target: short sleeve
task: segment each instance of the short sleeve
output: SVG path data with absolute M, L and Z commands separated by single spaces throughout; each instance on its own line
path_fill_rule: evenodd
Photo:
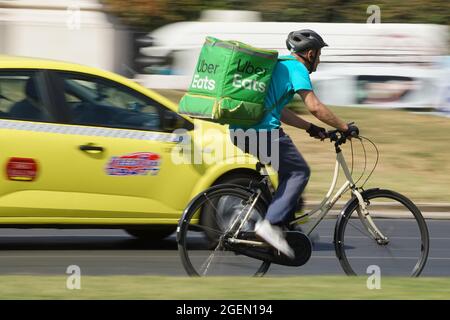
M 290 69 L 290 79 L 293 87 L 293 91 L 296 92 L 299 90 L 313 90 L 309 74 L 305 66 L 300 63 L 299 65 L 291 65 L 289 69 Z

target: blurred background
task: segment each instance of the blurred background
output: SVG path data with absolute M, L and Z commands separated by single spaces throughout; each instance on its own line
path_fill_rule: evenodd
M 279 50 L 280 54 L 286 54 L 285 39 L 288 32 L 308 27 L 320 33 L 330 46 L 323 50 L 321 67 L 312 77 L 317 94 L 327 104 L 338 106 L 364 105 L 391 108 L 415 108 L 419 111 L 450 112 L 450 66 L 448 28 L 450 21 L 450 4 L 447 0 L 379 1 L 374 5 L 364 1 L 350 0 L 295 0 L 291 1 L 273 0 L 260 1 L 186 0 L 133 0 L 125 2 L 117 0 L 8 0 L 0 2 L 0 52 L 4 54 L 39 57 L 70 61 L 110 70 L 135 79 L 150 88 L 183 90 L 188 87 L 199 51 L 207 35 L 246 42 L 254 46 Z
M 189 86 L 200 49 L 207 34 L 226 40 L 238 40 L 257 47 L 277 50 L 286 55 L 285 38 L 290 31 L 309 28 L 319 32 L 330 46 L 322 49 L 321 64 L 312 77 L 314 88 L 320 99 L 344 119 L 356 121 L 366 135 L 375 139 L 381 150 L 382 159 L 375 175 L 370 181 L 373 185 L 389 187 L 405 193 L 422 202 L 450 203 L 448 187 L 450 180 L 449 144 L 450 114 L 450 69 L 449 42 L 450 2 L 446 0 L 382 0 L 375 3 L 355 0 L 270 0 L 260 1 L 188 0 L 47 0 L 0 0 L 0 54 L 30 56 L 69 61 L 117 72 L 163 94 L 177 102 Z M 331 149 L 316 143 L 306 136 L 292 132 L 294 142 L 300 146 L 314 170 L 314 176 L 307 190 L 307 199 L 319 199 L 328 186 L 334 156 Z M 315 121 L 297 99 L 289 107 L 304 115 L 305 119 Z M 364 154 L 357 159 L 364 166 Z

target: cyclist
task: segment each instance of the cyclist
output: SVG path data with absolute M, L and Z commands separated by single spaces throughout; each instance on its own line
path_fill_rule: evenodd
M 251 128 L 259 132 L 266 131 L 265 135 L 258 135 L 258 146 L 261 146 L 259 139 L 266 139 L 266 148 L 270 150 L 272 140 L 276 139 L 279 152 L 278 176 L 279 185 L 269 206 L 264 220 L 258 222 L 255 227 L 256 234 L 282 253 L 289 257 L 294 258 L 294 252 L 285 239 L 282 228 L 287 226 L 292 219 L 297 208 L 298 199 L 304 190 L 310 177 L 310 170 L 307 164 L 289 136 L 285 134 L 281 127 L 281 122 L 294 127 L 305 130 L 311 137 L 322 140 L 326 138 L 326 130 L 303 119 L 285 107 L 292 99 L 295 93 L 299 94 L 310 112 L 319 120 L 349 135 L 354 131 L 358 131 L 357 126 L 349 126 L 321 103 L 314 93 L 309 74 L 316 70 L 320 62 L 321 49 L 327 45 L 319 34 L 310 29 L 290 32 L 285 42 L 292 55 L 280 59 L 275 67 L 265 101 L 265 106 L 276 106 L 263 119 L 260 123 Z M 249 149 L 248 142 L 244 151 L 252 153 Z M 261 159 L 258 148 L 256 156 Z M 231 130 L 237 128 L 231 126 Z M 237 143 L 236 138 L 232 142 Z

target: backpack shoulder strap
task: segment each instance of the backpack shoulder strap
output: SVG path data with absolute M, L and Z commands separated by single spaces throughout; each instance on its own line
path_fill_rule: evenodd
M 269 113 L 273 111 L 289 94 L 291 92 L 287 91 L 289 92 L 285 92 L 271 107 L 267 110 L 267 113 Z M 292 56 L 285 56 L 281 57 L 278 57 L 278 61 L 285 61 L 292 60 L 296 60 L 296 58 Z
M 296 60 L 296 58 L 290 55 L 291 56 L 286 56 L 278 57 L 278 61 L 283 61 Z

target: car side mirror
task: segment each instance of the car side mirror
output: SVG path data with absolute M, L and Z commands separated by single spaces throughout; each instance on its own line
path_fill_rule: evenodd
M 170 111 L 165 111 L 164 114 L 164 129 L 169 131 L 173 131 L 180 128 L 183 128 L 184 122 L 185 122 L 183 118 L 179 116 L 174 112 Z

